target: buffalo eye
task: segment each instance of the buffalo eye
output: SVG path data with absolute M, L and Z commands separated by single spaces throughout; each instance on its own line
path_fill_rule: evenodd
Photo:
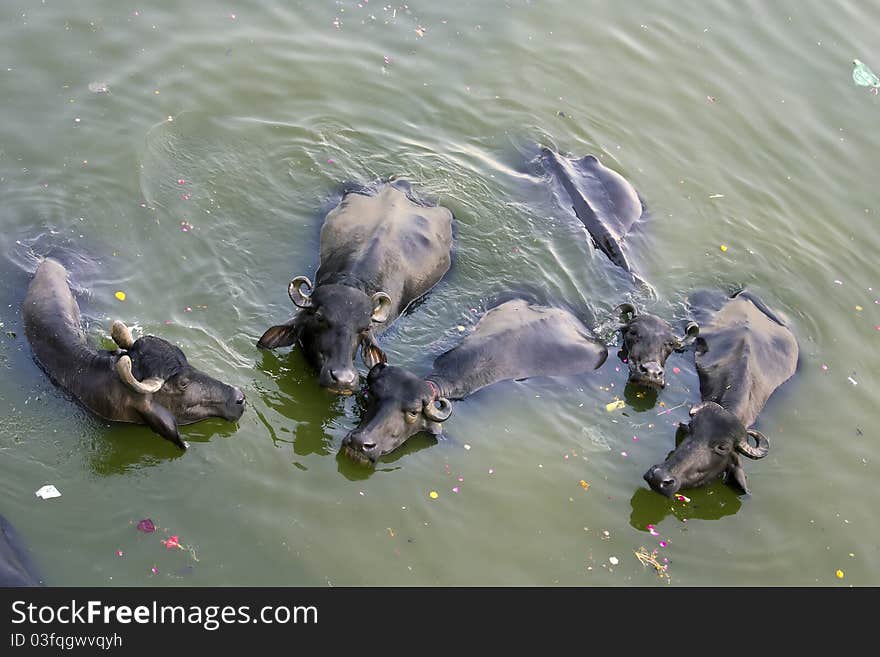
M 408 421 L 415 421 L 421 413 L 421 409 L 406 409 L 405 414 Z
M 726 444 L 719 444 L 714 447 L 714 448 L 717 453 L 722 454 L 726 454 L 729 450 L 729 446 Z
M 180 389 L 184 389 L 189 385 L 190 381 L 187 377 L 181 376 L 177 378 L 177 385 Z

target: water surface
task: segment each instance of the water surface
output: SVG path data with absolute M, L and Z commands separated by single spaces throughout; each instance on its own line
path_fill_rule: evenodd
M 666 560 L 672 585 L 880 585 L 880 527 L 876 524 L 880 307 L 877 168 L 880 101 L 850 79 L 854 57 L 880 71 L 875 31 L 880 5 L 861 2 L 521 2 L 234 2 L 7 2 L 0 4 L 0 374 L 0 509 L 26 538 L 47 582 L 60 585 L 666 585 L 632 555 L 642 546 Z M 581 310 L 611 346 L 607 365 L 592 375 L 501 384 L 458 404 L 440 442 L 421 435 L 370 473 L 336 457 L 342 438 L 358 422 L 358 399 L 327 396 L 297 351 L 259 352 L 253 344 L 266 327 L 291 316 L 285 285 L 296 274 L 315 275 L 319 224 L 347 182 L 370 183 L 394 176 L 411 180 L 418 195 L 451 208 L 457 220 L 456 260 L 446 279 L 382 338 L 391 360 L 423 374 L 498 295 L 523 289 Z M 656 400 L 627 395 L 610 310 L 634 289 L 589 246 L 585 234 L 529 164 L 537 142 L 579 156 L 592 152 L 631 181 L 650 207 L 650 218 L 631 238 L 630 258 L 657 290 L 651 311 L 682 320 L 689 290 L 747 285 L 790 319 L 802 352 L 797 376 L 773 396 L 757 424 L 773 444 L 769 457 L 746 465 L 752 496 L 739 496 L 720 482 L 676 504 L 649 491 L 640 476 L 672 448 L 674 428 L 699 394 L 691 354 L 671 356 L 669 385 Z M 142 427 L 110 425 L 87 414 L 50 383 L 30 358 L 19 307 L 37 259 L 55 248 L 67 253 L 91 337 L 101 340 L 114 317 L 179 344 L 194 364 L 246 391 L 249 407 L 237 427 L 215 419 L 185 429 L 186 455 Z M 48 482 L 62 490 L 60 499 L 39 501 L 33 492 Z M 148 516 L 160 527 L 155 535 L 140 534 L 133 525 Z M 160 541 L 173 534 L 193 550 L 166 549 Z M 624 410 L 605 411 L 616 397 L 628 401 Z

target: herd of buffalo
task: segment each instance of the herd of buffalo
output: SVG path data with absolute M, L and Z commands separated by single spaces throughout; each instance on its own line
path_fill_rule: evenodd
M 321 386 L 336 394 L 353 394 L 362 384 L 355 361 L 359 351 L 367 370 L 364 414 L 359 425 L 342 440 L 342 451 L 356 462 L 371 465 L 419 432 L 439 434 L 456 401 L 499 381 L 582 374 L 600 367 L 607 359 L 607 347 L 582 321 L 566 309 L 515 298 L 489 309 L 459 345 L 435 358 L 431 372 L 422 375 L 388 363 L 378 338 L 406 309 L 440 282 L 453 263 L 453 216 L 450 210 L 418 201 L 405 181 L 395 181 L 347 192 L 336 207 L 328 213 L 321 228 L 319 263 L 314 282 L 302 274 L 289 282 L 288 293 L 297 310 L 291 319 L 266 329 L 256 345 L 268 349 L 298 345 L 316 372 Z M 752 427 L 770 395 L 794 374 L 798 359 L 798 343 L 783 319 L 753 294 L 698 291 L 688 297 L 691 318 L 678 332 L 663 318 L 639 311 L 633 302 L 622 302 L 614 312 L 620 317 L 621 352 L 628 365 L 630 383 L 659 390 L 665 386 L 664 364 L 672 352 L 693 348 L 701 395 L 690 410 L 691 422 L 679 426 L 675 448 L 663 462 L 651 467 L 643 476 L 652 489 L 671 498 L 681 489 L 705 485 L 720 477 L 748 493 L 741 456 L 759 460 L 769 452 L 768 439 Z M 245 410 L 245 393 L 194 368 L 179 348 L 156 336 L 134 338 L 125 323 L 113 321 L 110 334 L 117 348 L 111 351 L 94 348 L 88 341 L 64 266 L 48 256 L 39 264 L 23 303 L 23 321 L 34 358 L 50 378 L 92 412 L 107 420 L 143 424 L 181 448 L 187 447 L 178 427 L 212 416 L 236 422 Z M 590 155 L 575 160 L 543 148 L 537 161 L 577 219 L 582 222 L 593 245 L 615 265 L 643 283 L 625 253 L 625 236 L 644 215 L 644 203 L 628 181 Z M 0 582 L 16 582 L 17 556 L 5 525 L 0 525 Z

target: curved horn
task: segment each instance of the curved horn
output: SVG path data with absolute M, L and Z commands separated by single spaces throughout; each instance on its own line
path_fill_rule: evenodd
M 769 451 L 769 440 L 760 432 L 750 428 L 747 432 L 748 435 L 755 439 L 757 447 L 753 447 L 744 436 L 736 444 L 737 451 L 752 459 L 760 459 L 766 456 Z
M 438 409 L 434 402 L 427 402 L 423 408 L 423 414 L 429 419 L 436 422 L 442 422 L 449 418 L 453 409 L 452 403 L 444 397 L 440 397 L 435 400 L 440 405 Z
M 684 335 L 680 338 L 676 338 L 676 349 L 683 349 L 685 345 L 689 344 L 698 337 L 700 330 L 699 325 L 694 321 L 689 321 L 686 326 Z
M 391 309 L 392 301 L 389 295 L 384 292 L 377 292 L 370 298 L 373 306 L 373 312 L 371 317 L 372 321 L 378 323 L 386 321 L 390 313 Z
M 625 322 L 631 321 L 637 314 L 637 310 L 633 304 L 628 302 L 624 302 L 619 305 L 611 312 Z
M 305 276 L 297 276 L 288 284 L 288 293 L 294 305 L 301 308 L 305 308 L 311 305 L 310 298 L 313 285 L 309 278 Z M 309 291 L 308 293 L 303 293 L 301 288 L 304 284 Z
M 142 382 L 137 380 L 132 373 L 132 363 L 131 358 L 127 355 L 120 357 L 116 364 L 116 371 L 121 381 L 134 391 L 143 394 L 149 394 L 154 393 L 161 389 L 164 383 L 164 379 L 154 378 L 147 379 Z
M 114 342 L 122 349 L 130 349 L 134 342 L 131 331 L 121 320 L 116 320 L 112 323 L 110 335 Z

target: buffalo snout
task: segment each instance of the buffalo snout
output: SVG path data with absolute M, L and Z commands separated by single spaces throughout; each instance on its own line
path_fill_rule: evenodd
M 650 387 L 659 388 L 665 387 L 665 371 L 663 365 L 657 361 L 651 361 L 634 364 L 630 371 L 629 381 L 636 384 Z
M 232 402 L 228 405 L 230 421 L 237 421 L 242 415 L 245 409 L 246 398 L 244 392 L 236 387 L 232 387 Z
M 654 465 L 643 476 L 645 480 L 653 490 L 670 498 L 681 489 L 681 481 L 662 465 Z
M 340 391 L 349 392 L 354 392 L 357 384 L 358 376 L 356 370 L 352 367 L 343 367 L 339 368 L 327 368 L 330 381 L 332 382 L 330 388 Z
M 360 463 L 367 465 L 373 465 L 378 461 L 380 454 L 377 443 L 367 432 L 355 430 L 348 434 L 342 443 L 342 448 L 346 455 L 354 461 Z

